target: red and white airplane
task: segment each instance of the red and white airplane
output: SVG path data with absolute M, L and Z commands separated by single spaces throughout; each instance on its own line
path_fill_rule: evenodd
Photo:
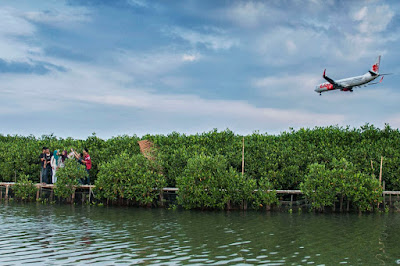
M 323 78 L 328 81 L 317 86 L 315 91 L 321 95 L 322 91 L 323 92 L 340 89 L 342 91 L 348 91 L 352 92 L 354 88 L 381 83 L 385 74 L 379 74 L 380 58 L 382 57 L 379 55 L 369 71 L 363 75 L 337 80 L 336 81 L 330 78 L 325 75 L 326 68 L 323 73 Z M 374 80 L 381 75 L 382 77 L 379 82 L 369 83 Z

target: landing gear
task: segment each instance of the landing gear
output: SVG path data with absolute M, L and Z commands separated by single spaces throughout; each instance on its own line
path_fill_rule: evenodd
M 322 95 L 320 91 L 319 95 L 321 96 Z

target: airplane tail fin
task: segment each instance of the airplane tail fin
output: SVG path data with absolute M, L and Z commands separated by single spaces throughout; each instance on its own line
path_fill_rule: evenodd
M 369 72 L 374 76 L 379 75 L 380 60 L 381 56 L 379 55 L 376 59 L 375 63 L 372 66 L 370 71 Z

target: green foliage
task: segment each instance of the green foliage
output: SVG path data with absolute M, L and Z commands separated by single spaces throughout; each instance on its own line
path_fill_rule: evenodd
M 333 206 L 338 199 L 338 197 L 345 197 L 353 203 L 353 205 L 361 211 L 372 210 L 372 206 L 381 201 L 382 190 L 377 179 L 357 171 L 356 167 L 345 159 L 341 159 L 340 161 L 334 159 L 331 163 L 327 165 L 315 163 L 309 166 L 309 172 L 300 186 L 301 189 L 304 193 L 314 209 L 322 210 L 327 206 Z
M 136 201 L 141 205 L 148 206 L 154 202 L 159 195 L 161 190 L 166 184 L 164 176 L 161 173 L 157 163 L 147 159 L 142 154 L 130 155 L 124 152 L 118 156 L 116 156 L 111 160 L 100 165 L 99 170 L 98 177 L 95 183 L 96 187 L 95 192 L 96 197 L 111 200 L 115 200 L 119 198 L 123 198 Z
M 19 177 L 17 182 L 16 183 L 13 187 L 15 197 L 18 199 L 30 201 L 34 199 L 37 191 L 37 189 L 33 182 L 29 179 L 29 176 L 25 175 L 23 175 Z
M 265 205 L 270 206 L 279 203 L 276 192 L 277 191 L 273 190 L 273 186 L 269 180 L 267 178 L 263 177 L 258 182 L 258 190 L 255 198 L 256 202 L 255 206 Z
M 178 203 L 187 209 L 200 208 L 218 208 L 223 209 L 226 205 L 228 201 L 232 196 L 228 195 L 235 191 L 235 185 L 231 182 L 238 178 L 238 173 L 228 168 L 226 159 L 222 155 L 208 156 L 201 154 L 189 159 L 182 175 L 177 178 L 178 196 Z
M 181 175 L 177 180 L 178 194 L 178 203 L 187 209 L 199 208 L 200 209 L 223 209 L 228 203 L 236 206 L 241 205 L 245 202 L 248 202 L 257 208 L 260 202 L 270 202 L 268 198 L 269 192 L 254 192 L 257 188 L 257 180 L 240 175 L 233 167 L 229 165 L 227 159 L 221 155 L 209 156 L 201 154 L 193 157 L 188 160 L 187 165 Z
M 54 190 L 55 195 L 61 198 L 65 199 L 69 199 L 75 190 L 79 185 L 79 180 L 86 178 L 87 174 L 84 166 L 72 159 L 67 159 L 65 162 L 65 167 L 58 169 L 56 173 L 57 179 Z
M 334 184 L 334 179 L 331 174 L 330 170 L 326 169 L 325 165 L 316 163 L 311 165 L 310 166 L 309 174 L 306 177 L 304 181 L 300 186 L 301 189 L 306 196 L 309 202 L 311 202 L 313 208 L 322 210 L 326 206 L 332 206 L 334 203 L 336 197 L 336 193 L 335 189 L 332 189 Z
M 68 138 L 58 138 L 52 135 L 44 135 L 38 138 L 31 136 L 0 136 L 0 181 L 13 181 L 23 175 L 29 175 L 34 183 L 39 181 L 39 156 L 42 146 L 48 146 L 52 150 L 68 150 L 72 148 L 79 152 L 86 146 L 92 159 L 91 181 L 96 183 L 100 170 L 100 166 L 111 162 L 116 158 L 126 155 L 133 158 L 141 153 L 137 141 L 145 139 L 152 141 L 158 151 L 157 166 L 152 172 L 162 173 L 167 186 L 176 187 L 179 179 L 188 166 L 188 162 L 200 154 L 212 158 L 223 158 L 226 164 L 227 178 L 232 178 L 231 185 L 224 185 L 233 195 L 221 195 L 223 200 L 239 206 L 244 200 L 254 207 L 274 202 L 277 196 L 270 192 L 270 199 L 261 199 L 261 194 L 248 192 L 255 188 L 260 187 L 263 179 L 268 180 L 269 187 L 277 189 L 299 189 L 301 183 L 305 190 L 311 190 L 307 186 L 318 185 L 321 191 L 319 202 L 313 200 L 315 209 L 331 206 L 337 199 L 338 195 L 343 196 L 359 209 L 368 209 L 370 199 L 381 201 L 375 195 L 380 189 L 370 195 L 371 189 L 376 187 L 376 180 L 365 177 L 378 176 L 381 157 L 383 155 L 383 181 L 385 181 L 387 190 L 400 190 L 400 131 L 387 125 L 382 129 L 367 124 L 359 128 L 342 127 L 334 126 L 295 130 L 291 129 L 278 135 L 270 135 L 257 132 L 244 137 L 245 151 L 245 178 L 241 176 L 242 137 L 227 129 L 219 132 L 215 130 L 195 135 L 187 135 L 174 132 L 168 135 L 148 135 L 141 137 L 124 135 L 102 140 L 94 134 L 84 140 Z M 113 184 L 114 188 L 103 192 L 108 194 L 104 198 L 120 197 L 118 190 L 126 197 L 126 192 Z M 344 158 L 347 164 L 351 164 L 351 174 L 348 166 L 333 165 L 341 163 L 334 158 Z M 365 191 L 356 193 L 352 182 L 358 182 L 356 187 L 369 188 Z M 311 175 L 317 179 L 311 183 Z M 215 204 L 209 203 L 216 208 L 220 208 Z

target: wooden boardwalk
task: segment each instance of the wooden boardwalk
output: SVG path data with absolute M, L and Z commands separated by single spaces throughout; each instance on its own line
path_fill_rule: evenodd
M 290 201 L 292 204 L 294 195 L 301 195 L 304 193 L 300 190 L 268 190 L 270 191 L 274 191 L 278 194 L 285 195 L 290 195 L 291 199 Z M 55 186 L 54 184 L 37 183 L 38 184 L 34 184 L 37 189 L 37 193 L 36 198 L 39 199 L 41 189 L 50 189 L 52 194 Z M 397 196 L 397 200 L 400 200 L 400 191 L 383 191 L 383 195 L 384 199 L 383 204 L 385 204 L 387 194 L 389 197 L 389 203 L 391 206 L 392 200 L 392 196 Z M 9 189 L 17 183 L 13 182 L 0 182 L 0 187 L 5 187 L 5 192 L 4 199 L 8 200 L 9 194 Z M 75 189 L 88 190 L 89 196 L 89 202 L 95 186 L 96 185 L 81 185 L 75 187 Z M 179 190 L 179 188 L 169 187 L 162 188 L 163 192 L 170 192 L 177 193 Z M 3 199 L 3 192 L 4 191 L 0 190 L 0 199 Z M 73 193 L 72 197 L 74 200 L 75 196 Z

